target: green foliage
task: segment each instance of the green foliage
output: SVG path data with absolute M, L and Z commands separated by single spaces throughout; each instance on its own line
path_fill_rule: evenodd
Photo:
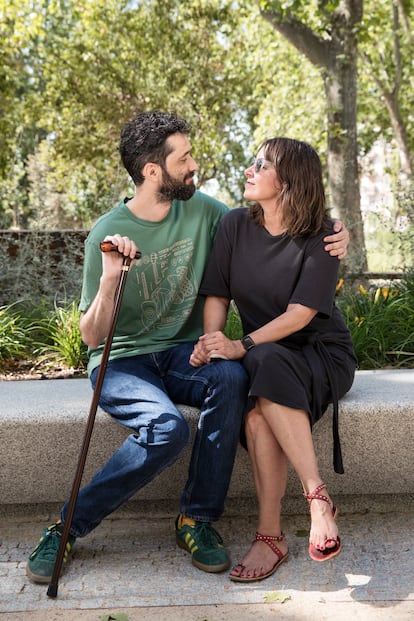
M 293 21 L 297 19 L 308 25 L 316 33 L 322 38 L 329 39 L 331 35 L 330 27 L 332 23 L 333 13 L 339 13 L 338 9 L 340 5 L 340 0 L 329 0 L 322 2 L 319 0 L 258 0 L 258 4 L 261 10 L 266 13 L 271 13 L 287 21 L 289 20 Z
M 0 307 L 0 360 L 15 359 L 23 358 L 28 352 L 30 340 L 28 337 L 28 321 L 21 313 L 14 304 L 3 306 Z
M 70 302 L 56 304 L 52 312 L 47 303 L 43 302 L 37 305 L 22 302 L 0 307 L 0 360 L 4 361 L 27 360 L 34 360 L 34 366 L 45 368 L 60 367 L 78 370 L 85 370 L 87 361 L 87 349 L 81 338 L 79 327 L 80 312 L 78 310 L 78 300 Z
M 245 0 L 154 0 L 147 2 L 120 0 L 97 0 L 79 3 L 74 0 L 0 0 L 0 228 L 86 228 L 132 187 L 120 164 L 117 149 L 120 127 L 135 113 L 149 109 L 174 109 L 192 122 L 194 155 L 200 165 L 199 184 L 218 179 L 221 199 L 234 206 L 240 203 L 244 181 L 243 169 L 260 142 L 270 135 L 289 135 L 313 143 L 325 163 L 327 146 L 327 104 L 320 70 L 260 16 L 260 8 L 300 22 L 322 42 L 332 40 L 331 16 L 339 19 L 344 5 L 340 0 L 261 0 L 252 3 Z M 412 23 L 414 3 L 385 0 L 365 0 L 363 21 L 355 30 L 360 51 L 358 85 L 358 147 L 363 155 L 381 135 L 398 155 L 397 135 L 404 139 L 411 154 L 414 150 L 414 87 Z M 397 156 L 391 170 L 396 196 L 401 167 Z M 395 213 L 405 215 L 411 202 L 396 199 Z M 390 122 L 390 106 L 395 105 L 401 123 Z M 407 230 L 406 241 L 400 237 L 407 258 L 411 230 Z M 374 244 L 382 225 L 377 224 L 368 244 Z M 391 226 L 399 226 L 393 212 Z M 352 231 L 351 217 L 345 222 Z
M 359 115 L 359 134 L 362 150 L 367 151 L 380 134 L 388 141 L 404 136 L 410 151 L 414 152 L 414 119 L 412 113 L 414 102 L 414 77 L 412 61 L 414 45 L 410 23 L 414 17 L 414 7 L 412 3 L 394 2 L 387 0 L 365 0 L 364 15 L 358 34 L 360 57 L 359 93 L 358 101 Z M 391 108 L 396 116 L 390 124 L 390 112 Z M 396 137 L 396 120 L 399 124 Z
M 252 52 L 251 62 L 258 77 L 253 95 L 259 106 L 255 122 L 255 127 L 251 151 L 255 151 L 265 138 L 271 136 L 287 136 L 309 142 L 316 148 L 323 161 L 326 161 L 327 139 L 327 109 L 322 78 L 318 69 L 273 29 L 269 23 L 261 19 L 258 10 L 256 19 L 249 19 L 246 29 L 255 48 Z
M 229 339 L 234 340 L 240 339 L 243 335 L 243 329 L 241 323 L 240 316 L 237 308 L 233 301 L 232 301 L 230 305 L 228 314 L 227 321 L 224 333 Z
M 87 361 L 87 349 L 82 340 L 79 328 L 80 313 L 78 310 L 78 302 L 76 300 L 63 306 L 55 306 L 54 312 L 40 320 L 33 328 L 37 335 L 36 339 L 41 340 L 34 343 L 34 352 L 41 363 L 46 363 L 46 366 L 53 366 L 59 364 L 69 368 L 84 369 Z
M 408 188 L 397 188 L 396 202 L 397 206 L 397 226 L 394 230 L 394 241 L 396 237 L 401 264 L 405 270 L 411 270 L 414 266 L 414 185 Z
M 397 188 L 394 197 L 394 209 L 378 205 L 376 211 L 371 211 L 365 214 L 365 226 L 370 269 L 377 272 L 395 270 L 399 272 L 408 271 L 414 267 L 414 189 L 410 188 Z
M 370 369 L 390 367 L 414 367 L 414 274 L 407 274 L 399 285 L 365 288 L 361 285 L 359 291 L 339 292 L 337 303 L 343 314 L 351 333 L 358 360 L 358 369 Z
M 0 14 L 6 16 L 3 34 L 8 43 L 4 71 L 11 75 L 20 62 L 21 75 L 28 77 L 21 87 L 14 81 L 6 93 L 0 95 L 0 107 L 8 110 L 9 120 L 5 133 L 13 150 L 17 126 L 29 130 L 25 144 L 16 146 L 16 160 L 24 166 L 14 172 L 7 157 L 8 169 L 2 169 L 21 200 L 17 203 L 10 191 L 2 193 L 4 221 L 6 225 L 55 226 L 57 221 L 64 227 L 70 219 L 72 226 L 85 227 L 130 189 L 128 177 L 119 164 L 117 149 L 120 127 L 135 114 L 148 109 L 170 109 L 186 117 L 194 125 L 193 146 L 199 166 L 199 184 L 217 176 L 231 194 L 235 191 L 234 177 L 239 177 L 245 163 L 244 143 L 249 133 L 256 107 L 251 108 L 250 92 L 256 77 L 248 64 L 248 42 L 237 26 L 241 11 L 234 11 L 232 2 L 210 0 L 181 2 L 177 0 L 130 3 L 122 0 L 98 0 L 81 4 L 73 0 L 20 0 L 19 5 L 0 0 Z M 19 103 L 19 89 L 24 106 Z

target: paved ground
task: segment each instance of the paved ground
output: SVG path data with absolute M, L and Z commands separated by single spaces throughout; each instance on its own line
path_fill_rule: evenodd
M 285 515 L 284 526 L 290 547 L 290 557 L 271 578 L 258 583 L 239 585 L 230 581 L 226 573 L 217 575 L 203 573 L 192 566 L 189 555 L 176 547 L 173 528 L 173 515 L 159 516 L 122 512 L 107 520 L 86 538 L 77 541 L 71 563 L 60 579 L 58 596 L 55 600 L 47 597 L 47 586 L 32 584 L 25 576 L 26 560 L 50 516 L 31 513 L 27 515 L 1 515 L 0 578 L 0 618 L 9 621 L 100 621 L 124 613 L 123 621 L 153 621 L 157 620 L 194 621 L 272 621 L 308 621 L 319 620 L 352 621 L 412 620 L 414 615 L 414 506 L 411 497 L 406 504 L 400 498 L 395 511 L 383 513 L 377 508 L 367 512 L 348 511 L 346 506 L 338 518 L 343 545 L 342 554 L 334 560 L 320 564 L 311 561 L 307 554 L 308 515 L 304 514 Z M 235 563 L 241 557 L 255 531 L 255 516 L 228 515 L 217 524 Z

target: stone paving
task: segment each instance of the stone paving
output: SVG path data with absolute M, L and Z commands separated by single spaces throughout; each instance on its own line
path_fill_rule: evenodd
M 0 576 L 0 616 L 7 620 L 26 620 L 83 619 L 80 611 L 135 610 L 138 616 L 128 616 L 129 620 L 144 619 L 143 611 L 158 611 L 158 619 L 204 620 L 253 618 L 257 621 L 279 612 L 278 620 L 348 619 L 352 603 L 353 619 L 389 619 L 403 621 L 414 618 L 414 507 L 410 504 L 393 512 L 341 512 L 337 518 L 344 547 L 341 555 L 334 560 L 324 563 L 314 563 L 307 555 L 308 514 L 284 515 L 284 528 L 290 548 L 290 557 L 273 576 L 262 582 L 247 584 L 232 583 L 226 574 L 206 574 L 193 567 L 188 554 L 176 547 L 174 533 L 174 515 L 158 516 L 119 513 L 106 520 L 89 536 L 76 542 L 71 562 L 60 579 L 57 599 L 46 597 L 47 585 L 34 585 L 25 576 L 26 559 L 37 541 L 43 528 L 55 516 L 35 515 L 17 516 L 2 514 L 1 519 Z M 255 532 L 255 515 L 229 515 L 216 524 L 235 563 L 242 556 Z M 273 604 L 273 614 L 265 616 L 267 598 L 276 592 L 290 598 L 283 604 Z M 234 616 L 219 615 L 219 610 L 231 610 L 233 605 Z M 79 611 L 70 617 L 63 617 L 64 611 Z M 327 616 L 316 612 L 322 603 Z M 250 611 L 246 618 L 241 614 L 241 610 Z M 174 617 L 174 610 L 185 611 Z M 97 612 L 93 619 L 102 619 Z

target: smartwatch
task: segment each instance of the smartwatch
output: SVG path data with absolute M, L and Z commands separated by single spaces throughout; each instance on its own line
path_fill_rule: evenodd
M 248 351 L 254 347 L 255 345 L 255 343 L 252 338 L 248 335 L 241 337 L 241 343 L 245 350 Z

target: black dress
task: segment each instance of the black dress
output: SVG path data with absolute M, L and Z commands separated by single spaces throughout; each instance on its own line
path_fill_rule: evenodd
M 273 236 L 263 227 L 254 224 L 245 208 L 231 210 L 222 219 L 200 290 L 200 294 L 224 297 L 234 300 L 240 313 L 244 333 L 248 334 L 282 314 L 290 303 L 296 303 L 318 310 L 317 314 L 305 328 L 278 342 L 258 345 L 248 351 L 242 360 L 250 376 L 250 383 L 248 411 L 254 407 L 255 397 L 262 397 L 291 408 L 307 411 L 312 426 L 319 420 L 329 403 L 333 404 L 334 466 L 336 472 L 343 472 L 338 426 L 338 401 L 352 386 L 356 365 L 356 359 L 349 331 L 334 300 L 338 275 L 339 261 L 324 250 L 323 238 L 332 232 L 331 222 L 317 236 L 293 238 L 286 234 Z

